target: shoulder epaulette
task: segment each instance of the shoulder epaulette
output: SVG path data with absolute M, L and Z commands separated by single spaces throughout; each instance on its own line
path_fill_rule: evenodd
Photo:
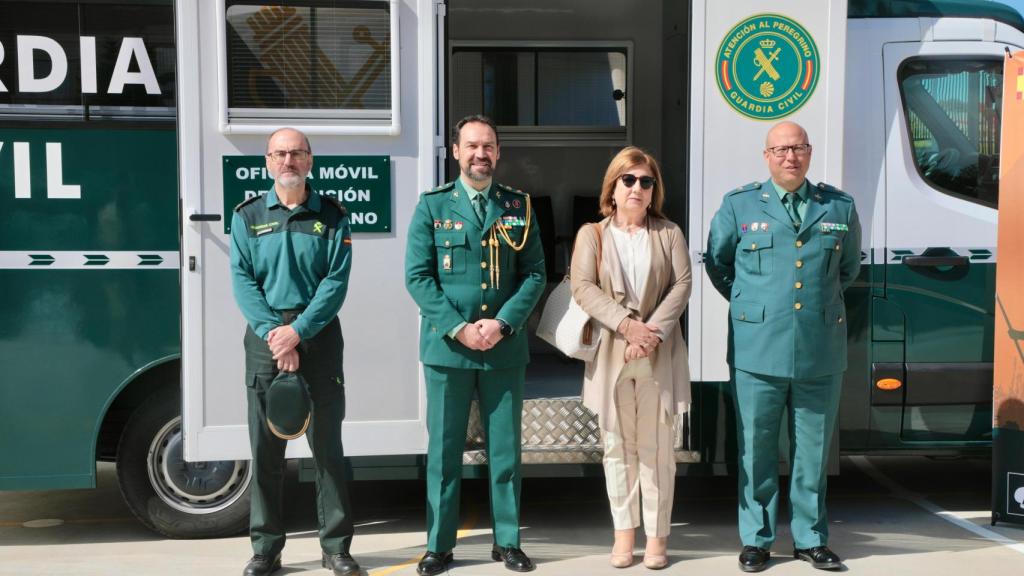
M 341 202 L 337 198 L 329 196 L 323 195 L 322 199 L 327 201 L 337 207 L 341 213 L 342 217 L 347 215 L 347 210 Z
M 762 183 L 755 181 L 735 189 L 726 194 L 729 195 L 748 191 L 758 189 L 762 186 Z
M 451 181 L 431 189 L 425 191 L 424 194 L 431 194 L 449 191 L 455 187 L 455 182 Z
M 517 189 L 507 185 L 499 183 L 495 186 L 504 192 L 521 195 L 524 196 L 528 196 L 528 194 L 520 189 Z
M 241 210 L 245 206 L 262 197 L 263 196 L 257 195 L 245 200 L 235 206 L 234 211 L 237 212 Z
M 826 192 L 834 193 L 840 196 L 848 196 L 848 194 L 837 188 L 823 182 L 819 182 L 816 186 L 817 189 Z

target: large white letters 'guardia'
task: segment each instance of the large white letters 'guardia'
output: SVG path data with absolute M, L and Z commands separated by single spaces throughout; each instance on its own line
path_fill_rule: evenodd
M 67 78 L 68 60 L 65 50 L 56 40 L 45 36 L 19 35 L 16 39 L 17 55 L 18 91 L 22 93 L 40 93 L 51 92 L 61 87 Z M 126 85 L 142 85 L 149 95 L 160 95 L 161 91 L 143 39 L 138 37 L 124 37 L 122 41 L 107 89 L 107 94 L 122 94 Z M 96 37 L 83 35 L 79 40 L 79 55 L 81 78 L 80 93 L 93 95 L 98 90 L 96 51 Z M 37 77 L 38 69 L 46 69 L 36 64 L 47 58 L 50 63 L 49 71 L 45 76 Z M 5 53 L 4 46 L 0 42 L 0 66 L 4 65 Z M 7 92 L 9 88 L 0 81 L 0 92 Z M 131 72 L 133 62 L 138 71 Z

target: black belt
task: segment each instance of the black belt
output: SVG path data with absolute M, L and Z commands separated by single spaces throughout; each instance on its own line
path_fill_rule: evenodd
M 285 309 L 275 311 L 279 316 L 284 324 L 290 324 L 305 310 L 305 306 L 301 308 Z

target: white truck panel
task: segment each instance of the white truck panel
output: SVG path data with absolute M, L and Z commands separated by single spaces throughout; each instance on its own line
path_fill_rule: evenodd
M 421 191 L 435 182 L 434 150 L 439 132 L 435 124 L 437 105 L 437 35 L 434 3 L 429 0 L 392 1 L 392 14 L 399 16 L 399 36 L 393 46 L 402 79 L 397 109 L 401 111 L 402 129 L 399 135 L 355 135 L 347 128 L 308 130 L 315 156 L 342 155 L 390 155 L 392 232 L 354 235 L 350 288 L 340 316 L 345 337 L 346 418 L 343 426 L 346 455 L 413 454 L 426 452 L 425 400 L 418 354 L 418 310 L 404 289 L 405 230 Z M 283 121 L 239 130 L 226 130 L 220 113 L 224 108 L 222 71 L 216 57 L 223 14 L 222 3 L 184 0 L 178 4 L 178 21 L 188 20 L 193 42 L 181 41 L 179 90 L 182 95 L 180 149 L 184 211 L 183 234 L 183 373 L 186 455 L 191 461 L 248 458 L 242 338 L 245 324 L 232 295 L 229 271 L 229 237 L 223 233 L 223 222 L 189 222 L 188 213 L 221 213 L 223 200 L 222 156 L 264 154 L 267 134 L 281 125 L 303 125 L 302 121 Z M 288 457 L 310 456 L 307 443 L 302 439 L 289 443 Z M 187 261 L 194 256 L 198 264 L 195 271 L 189 271 Z
M 742 115 L 731 108 L 720 93 L 714 75 L 718 46 L 733 27 L 748 16 L 767 12 L 789 16 L 809 31 L 816 44 L 820 57 L 821 74 L 814 92 L 800 110 L 785 118 L 805 126 L 815 147 L 808 177 L 813 182 L 824 181 L 843 188 L 842 144 L 844 88 L 846 55 L 846 1 L 789 0 L 772 4 L 769 10 L 763 1 L 744 0 L 726 3 L 709 1 L 694 3 L 693 58 L 700 58 L 701 76 L 695 64 L 692 81 L 694 132 L 701 126 L 700 139 L 691 142 L 691 172 L 700 174 L 700 181 L 691 176 L 691 197 L 701 196 L 700 211 L 695 210 L 691 200 L 691 243 L 706 242 L 710 223 L 725 193 L 746 183 L 768 179 L 768 173 L 762 154 L 766 132 L 777 121 L 757 121 Z M 693 380 L 724 381 L 730 379 L 726 356 L 728 302 L 711 287 L 704 274 L 700 274 L 700 284 L 696 284 L 690 307 L 691 311 L 690 338 L 692 356 L 700 355 L 691 375 Z M 693 340 L 700 340 L 699 347 L 693 348 Z M 699 307 L 699 316 L 691 312 Z

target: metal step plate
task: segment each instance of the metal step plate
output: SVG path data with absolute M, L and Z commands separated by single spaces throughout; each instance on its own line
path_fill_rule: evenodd
M 597 417 L 583 406 L 580 396 L 530 399 L 524 400 L 522 419 L 522 463 L 527 464 L 601 464 L 603 455 L 600 430 Z M 486 464 L 485 435 L 475 399 L 471 407 L 463 464 L 468 465 Z M 675 428 L 675 444 L 676 462 L 689 463 L 699 462 L 699 453 L 691 448 L 689 436 L 689 414 L 677 418 Z

